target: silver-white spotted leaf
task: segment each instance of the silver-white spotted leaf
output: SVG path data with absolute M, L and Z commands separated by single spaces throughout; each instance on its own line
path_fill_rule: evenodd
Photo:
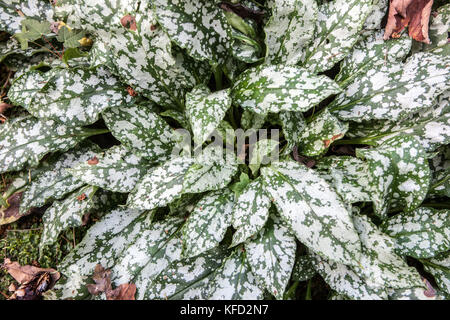
M 53 243 L 56 241 L 60 232 L 68 228 L 81 226 L 83 222 L 83 215 L 87 214 L 92 209 L 95 207 L 95 194 L 99 188 L 92 186 L 85 186 L 68 195 L 66 199 L 54 202 L 52 206 L 48 209 L 43 216 L 43 220 L 44 228 L 40 243 L 40 248 Z
M 54 70 L 43 74 L 39 71 L 31 71 L 18 78 L 14 83 L 9 92 L 9 98 L 16 104 L 22 106 L 35 116 L 41 118 L 49 118 L 54 119 L 68 126 L 80 126 L 90 124 L 96 121 L 102 111 L 108 108 L 116 108 L 130 102 L 131 98 L 124 87 L 120 83 L 107 69 L 100 67 L 96 69 L 68 69 Z
M 374 288 L 368 285 L 362 277 L 350 267 L 341 263 L 328 261 L 315 254 L 313 257 L 314 264 L 317 271 L 331 288 L 341 294 L 349 298 L 356 300 L 385 300 L 389 297 L 385 288 Z
M 431 172 L 429 166 L 426 152 L 415 138 L 410 136 L 398 136 L 390 139 L 377 148 L 369 149 L 357 149 L 356 153 L 358 157 L 365 159 L 369 166 L 369 184 L 373 192 L 372 196 L 375 212 L 381 216 L 385 215 L 387 210 L 391 207 L 400 207 L 406 210 L 412 210 L 419 206 L 426 197 L 431 179 Z
M 155 160 L 159 158 L 163 159 L 169 156 L 174 146 L 172 131 L 171 127 L 156 113 L 152 109 L 152 105 L 142 104 L 124 105 L 117 108 L 111 108 L 103 112 L 103 118 L 107 127 L 109 128 L 114 137 L 127 147 L 131 151 L 137 155 L 151 160 Z
M 101 149 L 93 144 L 86 144 L 70 150 L 60 155 L 54 162 L 44 163 L 45 169 L 33 179 L 26 187 L 20 201 L 20 212 L 24 213 L 33 207 L 41 207 L 50 200 L 56 200 L 60 199 L 67 194 L 79 188 L 84 185 L 83 181 L 71 175 L 67 170 L 93 157 Z
M 25 165 L 36 166 L 45 154 L 52 152 L 68 150 L 83 140 L 92 135 L 99 133 L 103 133 L 95 129 L 75 128 L 67 127 L 52 120 L 41 120 L 31 117 L 24 117 L 8 123 L 8 122 L 0 127 L 0 173 L 22 169 Z
M 268 221 L 264 229 L 259 232 L 256 238 L 245 243 L 246 253 L 246 257 L 254 275 L 257 279 L 258 283 L 263 284 L 266 289 L 278 299 L 283 299 L 283 295 L 290 278 L 295 260 L 295 255 L 297 246 L 295 238 L 287 227 L 283 225 L 279 218 L 272 216 Z
M 340 87 L 333 81 L 327 77 L 315 75 L 303 68 L 295 66 L 277 65 L 262 65 L 249 69 L 242 73 L 235 82 L 232 89 L 233 103 L 260 114 L 266 114 L 270 112 L 277 113 L 281 111 L 305 111 L 317 104 L 324 99 L 333 94 L 337 94 L 341 91 Z
M 106 190 L 125 193 L 133 190 L 136 185 L 145 174 L 150 167 L 148 162 L 132 153 L 122 145 L 118 146 L 114 146 L 102 153 L 96 153 L 88 159 L 68 170 L 73 176 L 86 184 L 100 187 Z
M 429 258 L 433 257 L 439 253 L 450 250 L 450 210 L 446 209 L 440 210 L 426 207 L 422 207 L 408 213 L 406 212 L 398 214 L 387 220 L 384 225 L 384 231 L 394 238 L 395 238 L 397 250 L 402 254 L 418 258 Z
M 231 104 L 230 89 L 221 90 L 211 93 L 209 89 L 206 85 L 199 85 L 186 95 L 186 113 L 194 134 L 194 141 L 200 145 L 208 138 L 219 125 L 219 124 L 223 119 L 227 110 L 230 108 Z
M 155 208 L 164 206 L 176 199 L 180 197 L 182 193 L 184 176 L 193 163 L 193 158 L 177 157 L 157 167 L 152 168 L 142 179 L 130 194 L 127 201 L 127 205 L 131 208 L 151 210 Z
M 209 295 L 209 299 L 216 300 L 259 300 L 263 298 L 263 291 L 252 272 L 248 263 L 246 256 L 242 247 L 237 247 L 228 258 L 226 258 L 221 267 L 216 271 L 210 287 Z
M 329 109 L 324 109 L 321 113 L 310 122 L 306 126 L 299 138 L 300 142 L 299 147 L 302 155 L 313 157 L 318 156 L 324 153 L 334 141 L 342 138 L 348 130 L 348 124 L 340 121 L 327 110 Z
M 358 39 L 365 20 L 372 8 L 372 0 L 338 0 L 323 3 L 319 7 L 315 31 L 312 45 L 309 45 L 302 60 L 303 66 L 315 74 L 329 69 L 337 62 L 344 58 Z
M 179 300 L 206 300 L 208 297 L 208 289 L 211 284 L 211 279 L 214 275 L 215 271 L 220 268 L 226 255 L 226 251 L 221 246 L 192 258 L 189 258 L 179 261 L 174 262 L 165 269 L 160 274 L 155 280 L 150 290 L 149 299 Z
M 395 252 L 396 246 L 395 240 L 382 232 L 365 216 L 359 216 L 355 215 L 353 219 L 355 226 L 361 240 L 363 251 L 361 258 L 362 272 L 365 276 L 367 284 L 372 287 L 381 289 L 387 287 L 397 289 L 423 286 L 422 280 L 420 275 L 415 268 L 409 267 L 404 259 Z
M 403 65 L 397 62 L 387 62 L 381 66 L 368 70 L 356 76 L 350 85 L 346 87 L 345 91 L 338 95 L 336 99 L 329 107 L 338 117 L 344 120 L 351 120 L 359 122 L 366 120 L 384 119 L 389 120 L 395 120 L 404 118 L 411 114 L 432 106 L 439 95 L 450 87 L 450 71 L 448 67 L 450 58 L 436 55 L 431 53 L 420 52 L 411 56 Z
M 269 167 L 261 168 L 265 189 L 272 199 L 280 214 L 300 241 L 315 252 L 331 260 L 352 265 L 358 265 L 361 251 L 361 244 L 347 208 L 329 184 L 313 170 L 292 161 L 273 164 Z
M 222 240 L 228 228 L 231 224 L 232 213 L 234 200 L 234 195 L 232 191 L 228 189 L 213 191 L 204 196 L 196 205 L 183 227 L 183 243 L 184 249 L 182 254 L 186 257 L 194 257 L 211 249 L 218 246 Z
M 271 64 L 297 64 L 301 59 L 305 49 L 313 36 L 314 30 L 318 12 L 318 7 L 315 0 L 270 0 L 267 5 L 272 11 L 272 15 L 268 22 L 264 27 L 266 38 L 266 63 Z
M 231 29 L 226 20 L 225 16 L 216 3 L 208 0 L 186 0 L 182 1 L 174 0 L 155 0 L 153 2 L 157 19 L 160 24 L 175 43 L 181 47 L 186 49 L 193 58 L 200 60 L 207 60 L 220 63 L 224 61 L 230 50 L 231 40 Z
M 258 178 L 246 185 L 237 198 L 234 205 L 232 219 L 232 224 L 236 231 L 233 236 L 232 246 L 236 245 L 243 242 L 261 230 L 264 226 L 268 218 L 271 204 L 270 198 L 263 188 L 262 177 L 258 177 Z

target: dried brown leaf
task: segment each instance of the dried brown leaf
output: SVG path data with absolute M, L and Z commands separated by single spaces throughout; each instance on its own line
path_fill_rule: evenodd
M 429 22 L 433 0 L 390 0 L 390 3 L 387 24 L 385 30 L 384 39 L 386 40 L 390 38 L 398 38 L 401 31 L 408 26 L 410 37 L 419 42 L 430 43 L 428 34 Z

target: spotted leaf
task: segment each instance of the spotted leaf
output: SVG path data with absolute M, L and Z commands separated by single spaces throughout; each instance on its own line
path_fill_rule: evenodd
M 114 137 L 118 140 L 131 151 L 138 156 L 151 160 L 163 160 L 169 156 L 174 146 L 172 130 L 170 126 L 152 109 L 152 105 L 140 104 L 121 106 L 117 108 L 111 108 L 104 111 L 102 115 L 106 125 L 110 130 Z
M 209 299 L 218 300 L 259 300 L 263 298 L 263 291 L 257 281 L 250 268 L 244 251 L 242 247 L 234 250 L 229 257 L 225 259 L 221 267 L 216 271 L 209 289 Z
M 211 93 L 209 89 L 206 85 L 199 85 L 186 95 L 186 113 L 194 134 L 194 141 L 200 145 L 208 138 L 219 125 L 219 124 L 223 119 L 227 110 L 230 108 L 231 104 L 230 89 L 221 90 Z
M 421 207 L 413 211 L 400 213 L 387 220 L 384 224 L 384 231 L 394 238 L 395 238 L 397 250 L 402 254 L 418 258 L 430 258 L 441 252 L 450 250 L 450 222 L 449 215 L 450 211 L 447 209 L 439 210 L 425 207 Z
M 129 196 L 127 203 L 129 207 L 133 208 L 150 210 L 155 208 L 164 206 L 168 204 L 172 201 L 180 197 L 182 193 L 184 176 L 193 163 L 193 158 L 177 157 L 157 167 L 152 168 L 142 179 L 132 191 Z
M 232 244 L 233 246 L 245 241 L 252 236 L 257 234 L 263 227 L 268 219 L 271 202 L 269 196 L 264 190 L 261 177 L 258 178 L 246 185 L 237 198 L 234 205 L 232 217 L 232 224 L 236 231 L 234 235 Z
M 270 0 L 267 5 L 272 11 L 272 16 L 264 28 L 266 36 L 266 62 L 270 64 L 297 64 L 301 59 L 304 51 L 308 44 L 312 39 L 318 12 L 316 1 L 312 0 Z
M 154 3 L 155 10 L 158 21 L 173 41 L 181 47 L 186 49 L 193 58 L 200 60 L 207 60 L 220 63 L 223 63 L 226 56 L 230 50 L 231 36 L 231 29 L 227 22 L 223 13 L 216 4 L 208 0 L 197 0 L 175 1 L 155 0 Z
M 335 63 L 343 59 L 348 53 L 357 40 L 365 20 L 372 8 L 372 0 L 338 0 L 330 2 L 326 2 L 319 6 L 315 31 L 312 45 L 308 46 L 302 60 L 302 65 L 313 73 L 316 73 L 330 69 Z
M 133 154 L 122 145 L 115 146 L 107 150 L 103 153 L 95 153 L 88 159 L 68 170 L 70 174 L 79 181 L 89 185 L 100 187 L 106 190 L 125 193 L 132 190 L 145 174 L 150 167 L 149 163 L 145 160 Z
M 277 163 L 261 169 L 265 190 L 271 197 L 281 216 L 286 222 L 300 241 L 319 254 L 338 262 L 357 265 L 360 257 L 360 242 L 346 207 L 328 183 L 313 170 L 292 161 Z
M 95 155 L 100 150 L 95 144 L 85 144 L 60 155 L 55 161 L 45 161 L 40 173 L 26 186 L 20 202 L 20 212 L 24 213 L 33 207 L 40 207 L 51 200 L 56 200 L 60 199 L 70 192 L 74 191 L 84 185 L 83 181 L 71 175 L 67 170 L 81 163 L 86 161 Z
M 266 114 L 270 112 L 277 113 L 281 111 L 305 111 L 317 104 L 330 95 L 339 93 L 341 90 L 337 84 L 325 76 L 317 76 L 302 68 L 294 66 L 276 65 L 261 65 L 254 68 L 246 70 L 236 80 L 232 89 L 233 102 L 241 106 L 246 109 L 262 114 Z
M 80 126 L 93 123 L 99 118 L 99 114 L 107 108 L 115 108 L 130 102 L 130 97 L 115 77 L 105 69 L 101 67 L 95 70 L 89 69 L 70 69 L 54 70 L 43 74 L 39 71 L 32 71 L 23 75 L 15 81 L 9 92 L 9 98 L 16 104 L 21 105 L 36 117 L 54 119 L 68 126 Z
M 0 172 L 19 170 L 27 165 L 32 166 L 36 166 L 41 158 L 48 153 L 58 151 L 65 151 L 71 148 L 86 138 L 95 134 L 104 133 L 104 130 L 99 129 L 71 128 L 58 124 L 53 120 L 41 120 L 31 117 L 24 117 L 3 125 L 0 131 Z
M 392 62 L 360 74 L 354 78 L 352 82 L 336 99 L 329 107 L 331 111 L 344 120 L 351 120 L 359 122 L 366 120 L 384 119 L 389 120 L 395 120 L 404 118 L 411 114 L 432 106 L 436 98 L 450 86 L 450 71 L 448 66 L 450 58 L 422 52 L 411 56 L 403 65 L 397 62 Z
M 297 245 L 296 246 L 295 238 L 276 216 L 268 219 L 268 221 L 264 229 L 259 232 L 255 239 L 248 241 L 245 245 L 247 258 L 253 273 L 259 283 L 264 285 L 265 288 L 278 299 L 282 299 L 284 292 L 289 281 L 294 264 Z
M 187 257 L 193 257 L 217 246 L 223 238 L 228 228 L 231 224 L 232 211 L 233 207 L 234 195 L 232 191 L 228 189 L 219 190 L 211 192 L 205 196 L 196 204 L 195 208 L 188 218 L 183 228 L 183 255 Z

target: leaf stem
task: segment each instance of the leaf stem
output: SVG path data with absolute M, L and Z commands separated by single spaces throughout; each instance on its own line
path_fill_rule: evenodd
M 311 288 L 312 286 L 312 279 L 313 278 L 309 279 L 307 286 L 306 294 L 305 296 L 305 300 L 312 300 Z
M 216 86 L 216 90 L 222 90 L 223 88 L 223 84 L 222 80 L 223 74 L 222 67 L 221 69 L 220 65 L 216 65 L 214 69 L 214 75 Z

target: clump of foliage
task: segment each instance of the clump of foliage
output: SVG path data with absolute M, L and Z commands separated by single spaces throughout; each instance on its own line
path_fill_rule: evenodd
M 2 116 L 0 131 L 0 173 L 10 173 L 12 181 L 3 193 L 0 223 L 9 223 L 29 214 L 31 209 L 46 207 L 38 249 L 43 253 L 62 233 L 94 221 L 79 244 L 55 266 L 63 277 L 45 296 L 50 299 L 94 299 L 87 287 L 98 264 L 109 270 L 114 287 L 129 283 L 136 286 L 136 299 L 301 299 L 305 298 L 362 299 L 446 299 L 450 293 L 450 110 L 449 5 L 434 6 L 429 25 L 429 39 L 422 34 L 423 43 L 412 40 L 404 29 L 391 28 L 392 39 L 383 40 L 388 0 L 248 0 L 224 2 L 209 0 L 55 0 L 4 0 L 0 5 L 0 29 L 10 34 L 0 44 L 0 61 L 8 71 L 3 102 L 10 106 Z M 271 133 L 252 142 L 251 137 L 262 128 Z

